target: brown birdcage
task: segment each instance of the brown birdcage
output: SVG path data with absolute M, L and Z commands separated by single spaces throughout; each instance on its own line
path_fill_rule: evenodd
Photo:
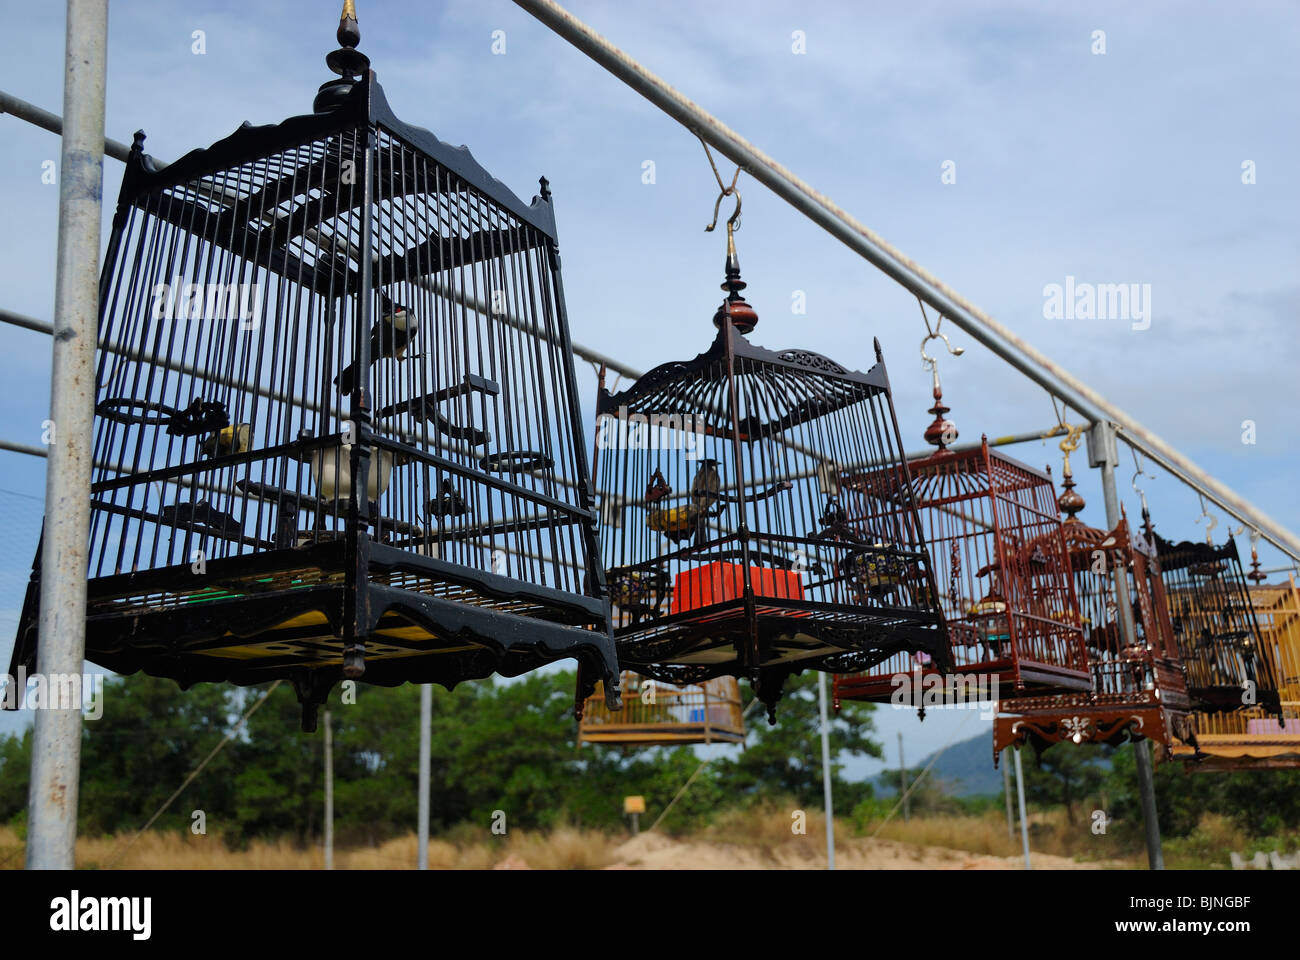
M 1252 563 L 1254 570 L 1247 576 L 1256 582 L 1248 589 L 1261 634 L 1260 659 L 1268 661 L 1279 682 L 1280 717 L 1257 705 L 1229 712 L 1195 714 L 1193 718 L 1199 752 L 1188 746 L 1174 745 L 1174 758 L 1190 761 L 1192 769 L 1209 771 L 1300 767 L 1300 592 L 1292 575 L 1285 584 L 1265 585 L 1255 556 Z
M 739 293 L 743 288 L 730 224 L 724 302 L 713 317 L 718 336 L 693 360 L 660 365 L 617 394 L 599 388 L 595 474 L 600 498 L 600 535 L 620 665 L 660 681 L 685 684 L 720 676 L 748 677 L 772 719 L 786 677 L 806 669 L 839 672 L 918 652 L 942 663 L 948 650 L 915 508 L 902 493 L 910 486 L 879 343 L 874 367 L 862 373 L 805 349 L 766 350 L 746 339 L 758 318 Z M 868 517 L 843 505 L 839 493 L 845 475 L 855 475 L 866 462 L 894 467 L 881 484 L 890 506 Z
M 1030 742 L 1039 752 L 1057 742 L 1118 744 L 1127 739 L 1148 738 L 1168 751 L 1173 744 L 1194 741 L 1186 682 L 1173 633 L 1155 549 L 1145 538 L 1131 534 L 1126 516 L 1109 532 L 1084 525 L 1077 516 L 1084 506 L 1083 498 L 1075 491 L 1067 454 L 1059 507 L 1068 516 L 1063 524 L 1093 684 L 1091 691 L 1060 692 L 1001 700 L 994 726 L 994 764 L 1005 747 Z
M 947 622 L 953 674 L 975 679 L 961 684 L 962 691 L 988 699 L 1034 691 L 1089 691 L 1092 683 L 1076 608 L 1070 562 L 1050 476 L 990 448 L 985 437 L 978 446 L 959 451 L 947 448 L 958 433 L 949 419 L 936 378 L 932 421 L 924 436 L 939 449 L 929 457 L 908 462 L 905 473 L 898 467 L 879 467 L 844 478 L 845 501 L 869 524 L 906 502 L 916 505 L 938 582 L 937 597 Z M 835 700 L 899 701 L 900 683 L 915 691 L 929 676 L 945 672 L 939 664 L 899 653 L 868 673 L 849 674 L 835 678 Z
M 595 540 L 596 523 L 563 294 L 552 197 L 543 178 L 540 195 L 525 204 L 469 154 L 395 117 L 358 44 L 360 33 L 348 3 L 327 65 L 339 76 L 320 87 L 311 113 L 266 126 L 249 126 L 165 166 L 146 156 L 140 132 L 126 165 L 101 281 L 88 573 L 87 660 L 122 673 L 145 672 L 181 683 L 292 681 L 308 728 L 331 687 L 344 677 L 386 686 L 516 675 L 562 658 L 578 660 L 581 700 L 600 679 L 615 706 L 618 674 Z M 33 667 L 38 653 L 39 550 L 15 642 L 12 672 Z
M 715 677 L 698 683 L 672 684 L 624 672 L 621 679 L 623 707 L 616 711 L 608 709 L 599 686 L 587 701 L 579 727 L 578 742 L 635 746 L 730 743 L 744 743 L 745 733 L 741 696 L 737 680 L 729 676 Z

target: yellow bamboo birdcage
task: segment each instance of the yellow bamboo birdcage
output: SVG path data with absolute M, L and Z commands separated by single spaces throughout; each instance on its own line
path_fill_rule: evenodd
M 1292 575 L 1286 584 L 1258 585 L 1250 588 L 1250 595 L 1261 633 L 1261 658 L 1270 661 L 1278 683 L 1281 708 L 1281 719 L 1259 705 L 1226 713 L 1200 714 L 1194 718 L 1200 759 L 1191 746 L 1175 744 L 1173 751 L 1175 758 L 1192 761 L 1199 770 L 1228 770 L 1300 767 L 1300 593 Z
M 744 743 L 745 733 L 739 685 L 734 677 L 722 676 L 695 683 L 677 685 L 644 677 L 624 671 L 621 682 L 625 694 L 623 709 L 609 711 L 599 686 L 586 702 L 579 728 L 579 743 L 600 743 L 633 746 L 726 743 Z

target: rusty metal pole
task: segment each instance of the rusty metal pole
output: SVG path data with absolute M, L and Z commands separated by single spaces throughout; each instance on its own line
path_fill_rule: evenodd
M 1164 870 L 1164 865 L 1155 794 L 1153 768 L 1149 741 L 1144 737 L 1133 742 L 1149 865 L 1151 870 Z M 1118 459 L 1114 427 L 1106 422 L 1093 423 L 1088 435 L 1088 454 L 1090 466 L 1100 467 L 1108 528 L 1112 528 L 1121 521 L 1121 512 L 1114 474 Z M 1115 574 L 1120 612 L 1119 621 L 1124 646 L 1136 647 L 1136 633 L 1128 591 L 1127 576 L 1116 570 Z
M 51 441 L 47 472 L 40 600 L 38 672 L 46 676 L 82 676 L 85 650 L 86 580 L 89 523 L 102 194 L 106 60 L 107 0 L 68 0 L 66 10 L 64 125 L 59 173 L 60 187 L 50 418 L 47 431 Z M 37 710 L 33 743 L 26 864 L 29 869 L 70 869 L 74 868 L 82 717 L 81 702 Z

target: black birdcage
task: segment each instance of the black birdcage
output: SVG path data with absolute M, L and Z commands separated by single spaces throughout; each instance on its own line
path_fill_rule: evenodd
M 1259 708 L 1281 717 L 1279 682 L 1273 657 L 1261 656 L 1261 633 L 1235 542 L 1230 536 L 1222 546 L 1215 545 L 1208 535 L 1205 543 L 1186 541 L 1172 544 L 1155 533 L 1146 517 L 1146 531 L 1156 548 L 1174 636 L 1185 668 L 1188 689 L 1194 711 L 1212 713 Z
M 902 498 L 894 512 L 864 520 L 839 500 L 840 481 L 865 463 L 897 464 L 901 489 L 907 476 L 885 368 L 877 342 L 875 366 L 863 374 L 806 349 L 767 350 L 746 339 L 758 318 L 739 293 L 745 287 L 729 235 L 724 302 L 713 318 L 719 332 L 709 348 L 690 361 L 662 364 L 619 393 L 609 393 L 602 382 L 597 404 L 596 468 L 601 506 L 601 551 L 611 598 L 620 664 L 668 683 L 696 683 L 715 676 L 749 677 L 772 717 L 786 677 L 808 668 L 831 672 L 867 668 L 899 651 L 923 651 L 942 663 L 948 649 L 919 523 L 912 505 Z
M 543 178 L 540 195 L 525 205 L 469 154 L 395 118 L 363 54 L 349 4 L 328 64 L 340 77 L 321 86 L 313 113 L 261 128 L 245 125 L 225 139 L 162 167 L 144 154 L 138 133 L 127 165 L 102 275 L 88 586 L 87 659 L 117 672 L 246 684 L 284 677 L 294 682 L 311 730 L 317 705 L 340 677 L 387 685 L 516 675 L 563 657 L 578 660 L 581 698 L 602 679 L 612 707 L 618 703 L 618 674 L 595 538 L 596 525 L 565 310 L 551 196 Z M 14 665 L 35 663 L 38 562 L 14 649 Z

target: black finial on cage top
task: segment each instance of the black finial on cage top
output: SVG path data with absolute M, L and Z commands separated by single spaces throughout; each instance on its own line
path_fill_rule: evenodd
M 720 288 L 728 292 L 728 296 L 719 307 L 713 317 L 713 325 L 720 329 L 724 320 L 729 320 L 741 334 L 747 335 L 752 331 L 758 320 L 757 312 L 745 301 L 740 292 L 748 285 L 742 280 L 734 240 L 732 224 L 728 222 L 728 243 L 727 256 L 724 269 L 726 277 Z
M 354 0 L 345 0 L 336 34 L 340 47 L 326 55 L 326 65 L 333 72 L 339 75 L 339 79 L 329 81 L 321 85 L 313 104 L 314 111 L 318 113 L 327 112 L 339 106 L 358 78 L 368 70 L 370 65 L 369 58 L 356 49 L 361 37 L 355 8 Z

